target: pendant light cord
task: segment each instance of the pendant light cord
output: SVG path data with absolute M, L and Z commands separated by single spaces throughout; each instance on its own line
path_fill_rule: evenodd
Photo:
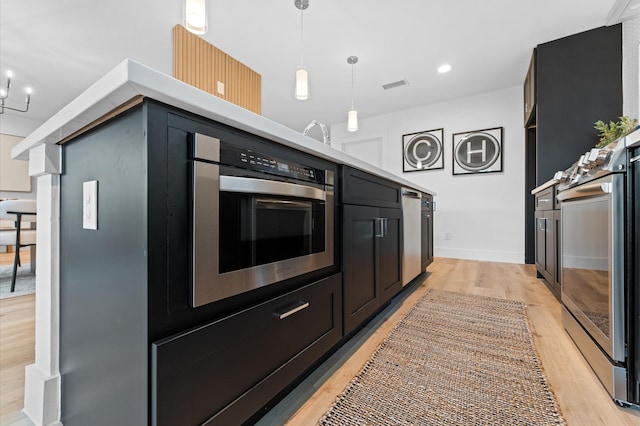
M 301 14 L 300 39 L 300 43 L 301 63 L 301 67 L 303 67 L 303 45 L 304 47 L 303 40 L 303 18 L 304 8 L 301 8 L 300 10 Z
M 354 109 L 354 64 L 351 64 L 352 68 L 352 80 L 351 84 L 352 88 L 352 98 L 351 109 Z

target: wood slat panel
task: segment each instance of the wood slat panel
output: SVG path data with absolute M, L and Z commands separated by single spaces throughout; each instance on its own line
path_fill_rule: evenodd
M 175 78 L 258 114 L 261 114 L 261 75 L 196 35 L 192 34 L 180 25 L 176 25 L 173 30 L 174 55 L 173 66 L 173 72 Z M 217 81 L 223 82 L 225 88 L 223 96 L 217 92 Z

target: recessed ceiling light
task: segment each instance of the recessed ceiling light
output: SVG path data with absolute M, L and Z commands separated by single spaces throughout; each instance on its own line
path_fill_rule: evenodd
M 441 73 L 445 73 L 449 72 L 452 68 L 451 65 L 447 64 L 443 64 L 438 68 L 438 72 Z

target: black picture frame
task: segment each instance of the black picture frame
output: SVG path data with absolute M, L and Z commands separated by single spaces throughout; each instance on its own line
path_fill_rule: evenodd
M 443 146 L 444 128 L 439 128 L 430 130 L 406 134 L 403 134 L 402 139 L 403 172 L 409 172 L 444 169 L 444 153 Z
M 503 127 L 495 127 L 493 128 L 483 129 L 452 134 L 452 175 L 464 175 L 484 173 L 494 173 L 503 171 Z

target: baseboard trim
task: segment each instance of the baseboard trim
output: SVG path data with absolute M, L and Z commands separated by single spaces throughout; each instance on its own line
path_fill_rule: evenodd
M 23 413 L 33 422 L 35 426 L 62 426 L 60 419 L 60 375 L 49 376 L 35 364 L 30 364 L 25 369 L 25 392 Z
M 507 263 L 524 264 L 524 251 L 502 251 L 478 249 L 464 249 L 456 248 L 434 247 L 434 256 L 439 257 L 462 259 L 484 261 L 500 262 Z

